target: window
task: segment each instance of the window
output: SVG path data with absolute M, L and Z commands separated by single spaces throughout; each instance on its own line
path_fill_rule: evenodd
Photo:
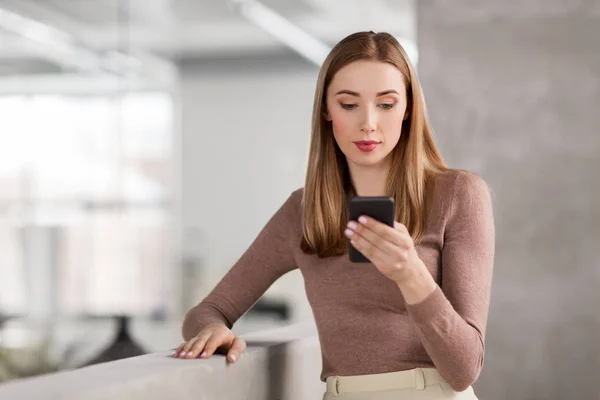
M 166 298 L 171 257 L 171 187 L 173 104 L 170 94 L 154 92 L 129 94 L 117 97 L 34 96 L 0 97 L 0 276 L 0 313 L 17 314 L 28 312 L 53 313 L 143 313 L 168 309 L 170 305 Z

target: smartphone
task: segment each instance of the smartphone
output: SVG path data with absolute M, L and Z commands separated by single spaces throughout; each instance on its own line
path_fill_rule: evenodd
M 393 198 L 388 197 L 359 196 L 351 198 L 349 208 L 349 219 L 352 220 L 357 221 L 359 216 L 364 215 L 371 217 L 392 227 L 394 226 L 395 208 Z M 358 263 L 365 263 L 372 262 L 350 244 L 349 251 L 349 255 L 350 261 Z

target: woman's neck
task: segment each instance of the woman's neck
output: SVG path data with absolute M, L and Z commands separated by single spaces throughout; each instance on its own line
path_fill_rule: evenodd
M 389 163 L 381 163 L 380 165 L 372 166 L 361 166 L 349 162 L 348 164 L 350 176 L 352 182 L 357 196 L 386 196 L 386 183 L 389 172 Z

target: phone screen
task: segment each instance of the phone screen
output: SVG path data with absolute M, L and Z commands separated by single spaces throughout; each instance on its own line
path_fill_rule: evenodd
M 381 197 L 359 196 L 351 198 L 349 209 L 349 219 L 352 220 L 357 221 L 359 216 L 364 215 L 371 217 L 392 227 L 394 226 L 394 217 L 395 212 L 394 199 L 390 197 Z M 366 263 L 370 262 L 367 258 L 350 244 L 349 251 L 349 257 L 352 262 L 359 262 Z

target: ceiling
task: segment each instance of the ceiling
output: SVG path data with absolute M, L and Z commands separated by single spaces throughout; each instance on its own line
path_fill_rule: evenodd
M 107 55 L 111 56 L 110 62 L 116 70 L 131 61 L 113 57 L 115 51 L 134 57 L 134 62 L 152 66 L 153 71 L 167 71 L 172 60 L 210 58 L 282 51 L 286 47 L 281 40 L 266 32 L 240 13 L 237 3 L 250 0 L 0 0 L 0 93 L 7 78 L 13 76 L 51 75 L 95 72 L 97 61 L 107 62 Z M 351 32 L 362 30 L 388 31 L 406 42 L 414 43 L 415 21 L 412 0 L 259 0 L 262 4 L 299 28 L 313 39 L 330 46 Z M 55 46 L 57 41 L 64 41 L 74 45 L 69 51 Z M 31 26 L 37 29 L 23 29 Z

